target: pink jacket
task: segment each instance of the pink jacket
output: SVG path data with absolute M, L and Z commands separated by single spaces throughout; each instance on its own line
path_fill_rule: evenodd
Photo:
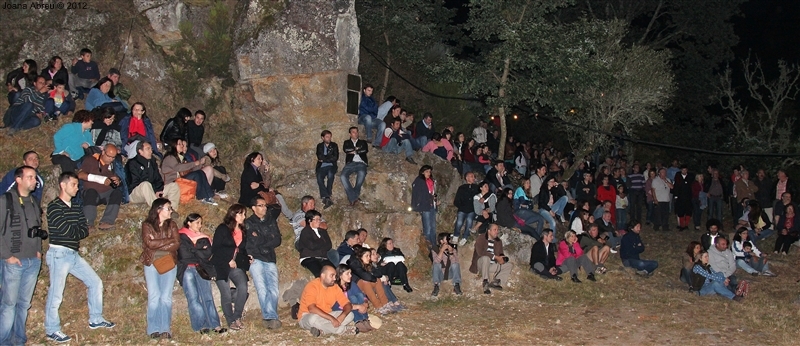
M 577 259 L 583 255 L 583 251 L 579 245 L 579 241 L 572 244 L 575 253 L 574 255 L 570 253 L 566 240 L 561 240 L 558 245 L 558 251 L 556 261 L 556 265 L 559 266 L 569 257 L 571 256 Z
M 448 161 L 452 160 L 453 156 L 453 148 L 451 144 L 445 139 L 443 139 L 439 142 L 443 144 L 442 145 L 447 151 L 447 161 Z M 438 148 L 437 144 L 432 140 L 431 140 L 420 150 L 423 152 L 429 152 L 433 153 L 434 150 Z

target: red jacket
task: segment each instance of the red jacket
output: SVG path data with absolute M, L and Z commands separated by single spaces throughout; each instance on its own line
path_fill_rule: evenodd
M 577 259 L 583 255 L 583 251 L 580 246 L 578 241 L 572 244 L 575 254 L 570 253 L 566 240 L 561 240 L 558 245 L 558 251 L 556 261 L 556 266 L 561 266 L 564 261 L 571 256 Z

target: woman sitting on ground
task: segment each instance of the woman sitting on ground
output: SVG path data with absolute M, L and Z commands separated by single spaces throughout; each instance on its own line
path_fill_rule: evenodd
M 358 332 L 361 333 L 372 331 L 374 329 L 369 320 L 368 309 L 369 305 L 363 292 L 359 289 L 358 285 L 351 285 L 352 275 L 351 268 L 345 264 L 340 264 L 337 268 L 336 284 L 342 289 L 350 302 L 352 306 L 352 312 L 354 315 L 354 322 Z M 332 310 L 337 310 L 338 302 L 337 302 Z
M 379 277 L 374 276 L 372 271 L 370 250 L 356 245 L 355 249 L 355 256 L 351 256 L 346 263 L 351 269 L 353 273 L 353 281 L 357 285 L 380 314 L 386 314 L 395 312 L 388 300 L 383 287 L 383 282 L 388 282 L 388 278 L 386 275 Z
M 203 203 L 213 205 L 219 205 L 213 198 L 214 195 L 209 184 L 205 172 L 201 169 L 202 161 L 187 162 L 185 158 L 186 148 L 186 142 L 183 140 L 178 140 L 170 144 L 167 154 L 162 161 L 161 170 L 165 185 L 172 183 L 179 177 L 192 180 L 197 183 L 196 190 L 196 198 Z
M 54 85 L 53 83 L 57 80 L 61 80 L 65 86 L 69 86 L 69 73 L 67 69 L 63 66 L 63 60 L 58 56 L 53 56 L 48 62 L 48 66 L 41 71 L 40 75 L 44 77 L 48 85 Z
M 203 146 L 202 150 L 205 155 L 204 159 L 202 160 L 204 168 L 209 167 L 213 170 L 213 178 L 210 185 L 215 194 L 224 199 L 228 198 L 228 194 L 224 192 L 226 187 L 226 183 L 230 181 L 230 177 L 227 173 L 227 169 L 223 166 L 217 149 L 214 143 L 208 143 Z
M 247 282 L 248 282 L 247 270 L 249 270 L 250 264 L 246 249 L 247 235 L 244 224 L 247 208 L 240 204 L 234 204 L 229 208 L 221 224 L 216 228 L 212 244 L 212 256 L 211 261 L 214 265 L 217 275 L 216 284 L 220 293 L 220 299 L 223 313 L 231 330 L 239 330 L 245 328 L 242 319 L 245 305 L 248 298 Z M 230 287 L 233 282 L 234 290 Z
M 700 296 L 713 295 L 718 294 L 726 298 L 740 301 L 744 297 L 737 296 L 732 292 L 728 288 L 729 279 L 724 276 L 721 272 L 714 271 L 709 264 L 709 256 L 706 251 L 702 251 L 696 256 L 696 260 L 692 270 L 692 287 Z
M 683 267 L 681 269 L 680 276 L 680 280 L 685 284 L 689 285 L 690 289 L 692 288 L 692 271 L 695 264 L 695 259 L 702 250 L 702 246 L 700 242 L 696 241 L 692 241 L 688 246 L 685 252 L 681 255 Z
M 121 119 L 119 123 L 120 127 L 120 135 L 122 143 L 126 146 L 122 154 L 128 155 L 127 151 L 134 151 L 129 155 L 136 155 L 135 148 L 128 148 L 127 145 L 137 141 L 145 141 L 150 143 L 154 154 L 163 160 L 163 155 L 160 150 L 155 135 L 152 123 L 146 112 L 146 108 L 144 102 L 136 102 L 131 107 L 131 114 L 127 115 Z
M 372 270 L 372 274 L 376 277 L 381 277 L 386 275 L 385 270 L 384 271 L 387 262 L 383 261 L 380 255 L 378 254 L 377 249 L 366 246 L 364 247 L 370 250 L 370 259 Z M 401 311 L 407 308 L 398 300 L 398 299 L 391 289 L 392 285 L 387 279 L 383 284 L 384 291 L 388 300 L 394 311 Z
M 383 270 L 392 284 L 398 284 L 402 285 L 405 291 L 411 293 L 413 290 L 409 284 L 407 275 L 408 269 L 404 262 L 405 262 L 405 257 L 400 249 L 395 247 L 392 238 L 383 238 L 377 250 L 377 252 L 386 264 Z
M 595 267 L 591 260 L 585 255 L 578 242 L 578 237 L 574 231 L 568 230 L 565 234 L 564 240 L 560 241 L 558 245 L 558 252 L 556 260 L 556 265 L 564 272 L 570 272 L 572 281 L 576 283 L 581 283 L 577 276 L 580 266 L 587 274 L 587 279 L 591 281 L 596 281 L 594 274 Z
M 189 316 L 191 324 L 193 330 L 202 334 L 207 334 L 212 330 L 220 335 L 228 330 L 221 327 L 219 318 L 214 301 L 211 289 L 211 283 L 216 277 L 215 267 L 210 262 L 212 255 L 212 243 L 208 235 L 202 232 L 202 218 L 199 214 L 193 213 L 188 215 L 184 223 L 184 227 L 179 231 L 180 235 L 179 262 L 177 276 L 182 287 L 188 303 Z
M 753 242 L 766 238 L 772 235 L 775 232 L 771 229 L 772 225 L 770 219 L 756 200 L 752 200 L 747 203 L 747 209 L 739 220 L 738 226 L 748 228 L 749 239 Z
M 90 91 L 85 101 L 85 109 L 90 111 L 102 106 L 107 107 L 111 107 L 118 116 L 120 118 L 124 117 L 128 111 L 124 103 L 122 103 L 120 99 L 114 96 L 112 89 L 114 83 L 107 77 L 102 77 Z
M 609 256 L 611 248 L 607 244 L 608 236 L 599 234 L 599 230 L 597 224 L 591 224 L 589 227 L 587 232 L 579 236 L 579 244 L 582 250 L 596 267 L 596 271 L 601 274 L 605 274 L 607 270 L 605 264 Z
M 754 276 L 762 275 L 767 276 L 777 276 L 769 270 L 769 265 L 767 260 L 767 256 L 757 249 L 755 242 L 749 240 L 749 234 L 746 228 L 740 227 L 736 232 L 733 238 L 732 246 L 732 250 L 736 260 L 737 267 Z
M 793 204 L 789 204 L 785 208 L 784 214 L 778 216 L 775 228 L 779 230 L 774 249 L 774 253 L 779 254 L 786 255 L 790 249 L 792 244 L 800 240 L 800 218 L 795 212 L 795 208 Z
M 431 140 L 420 150 L 423 152 L 429 152 L 434 154 L 445 160 L 450 161 L 453 157 L 453 150 L 452 146 L 448 140 L 444 139 L 440 133 L 436 132 L 432 135 Z

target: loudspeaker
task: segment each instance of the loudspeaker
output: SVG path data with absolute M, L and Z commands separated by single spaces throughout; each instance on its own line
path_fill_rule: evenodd
M 353 114 L 357 116 L 360 102 L 359 98 L 361 89 L 361 79 L 360 75 L 348 74 L 347 81 L 346 110 L 348 114 Z

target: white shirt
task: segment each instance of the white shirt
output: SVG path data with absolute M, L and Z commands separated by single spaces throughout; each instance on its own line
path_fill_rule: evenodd
M 364 162 L 360 155 L 356 153 L 353 157 L 353 162 Z M 353 144 L 354 148 L 357 148 L 357 139 L 355 140 L 351 139 L 351 140 Z

